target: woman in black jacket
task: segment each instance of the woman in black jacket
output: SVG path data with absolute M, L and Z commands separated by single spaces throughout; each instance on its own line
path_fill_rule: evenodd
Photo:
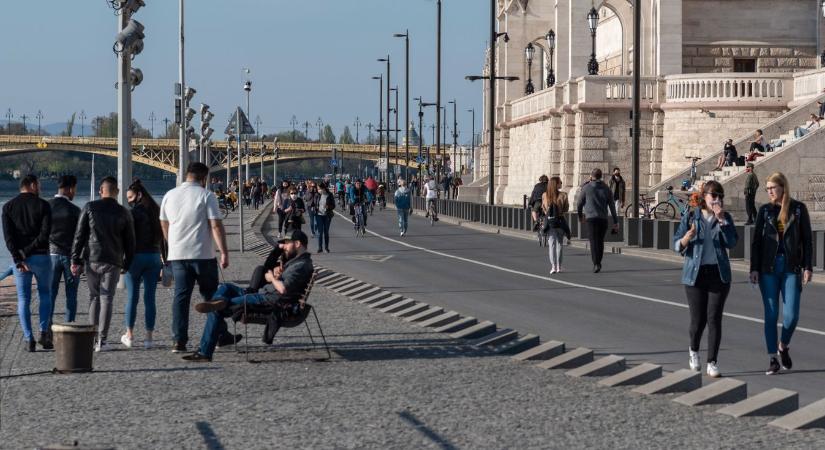
M 760 208 L 757 218 L 751 250 L 750 281 L 760 286 L 764 309 L 764 332 L 770 361 L 767 375 L 777 374 L 781 369 L 791 370 L 792 362 L 788 348 L 798 321 L 802 285 L 810 282 L 812 275 L 812 233 L 809 214 L 805 204 L 790 198 L 790 191 L 786 177 L 778 172 L 767 177 L 766 188 L 770 201 Z M 777 326 L 780 293 L 783 301 L 783 323 L 781 336 L 777 347 Z
M 125 275 L 125 283 L 127 290 L 127 300 L 125 314 L 126 333 L 121 337 L 121 343 L 129 349 L 133 346 L 133 329 L 136 321 L 137 307 L 140 296 L 140 285 L 143 281 L 144 294 L 145 328 L 144 348 L 148 349 L 152 347 L 153 341 L 152 333 L 155 325 L 156 313 L 156 290 L 166 253 L 166 247 L 159 219 L 160 208 L 139 180 L 133 183 L 127 190 L 127 199 L 131 208 L 135 234 L 135 256 Z
M 284 201 L 282 208 L 286 218 L 285 223 L 285 231 L 293 230 L 300 230 L 301 226 L 304 222 L 303 215 L 306 209 L 303 199 L 298 194 L 297 190 L 293 186 L 290 190 L 288 199 Z

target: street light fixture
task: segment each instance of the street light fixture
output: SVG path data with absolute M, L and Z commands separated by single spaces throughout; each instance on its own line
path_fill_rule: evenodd
M 599 65 L 596 59 L 595 48 L 596 44 L 595 40 L 599 17 L 598 11 L 593 6 L 587 16 L 588 25 L 591 33 L 592 51 L 591 58 L 588 64 L 588 71 L 589 75 L 597 75 L 599 70 Z
M 38 121 L 38 128 L 37 135 L 40 136 L 41 134 L 41 121 L 44 117 L 41 111 L 42 110 L 38 110 L 36 117 Z
M 399 38 L 403 37 L 405 40 L 405 55 L 406 59 L 405 68 L 405 148 L 405 169 L 404 177 L 406 181 L 409 181 L 410 148 L 410 134 L 409 136 L 410 120 L 409 114 L 410 104 L 409 90 L 410 84 L 410 48 L 409 29 L 404 33 L 398 33 L 394 34 L 394 37 Z
M 387 166 L 382 175 L 384 181 L 387 181 L 387 172 L 389 168 L 390 140 L 391 140 L 390 133 L 390 104 L 391 100 L 390 96 L 391 76 L 391 60 L 388 54 L 387 57 L 377 59 L 378 62 L 386 62 L 387 78 L 386 87 L 387 85 L 386 96 L 386 122 L 384 129 L 386 132 L 386 152 L 385 154 L 387 162 Z M 440 6 L 440 0 L 439 1 L 439 8 Z
M 546 42 L 549 53 L 549 67 L 546 82 L 546 86 L 549 87 L 554 86 L 555 82 L 554 65 L 554 52 L 556 41 L 556 36 L 554 30 L 550 29 L 545 37 Z
M 79 117 L 81 120 L 81 137 L 85 137 L 85 120 L 87 117 L 85 113 L 85 110 L 81 110 L 80 116 Z
M 529 95 L 534 93 L 534 86 L 532 82 L 532 64 L 535 53 L 535 48 L 532 43 L 528 43 L 525 49 L 525 53 L 527 64 L 527 82 L 525 88 L 525 94 Z

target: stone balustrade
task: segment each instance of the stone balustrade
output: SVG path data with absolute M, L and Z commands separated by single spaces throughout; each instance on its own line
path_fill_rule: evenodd
M 523 97 L 512 102 L 511 107 L 511 116 L 513 120 L 516 120 L 544 112 L 550 109 L 554 109 L 560 106 L 560 98 L 563 88 L 559 86 L 554 86 Z
M 675 75 L 665 77 L 667 98 L 665 103 L 677 105 L 686 103 L 701 106 L 776 107 L 785 109 L 794 98 L 794 80 L 792 74 L 780 73 L 709 73 L 707 74 L 697 74 Z
M 825 69 L 818 69 L 809 71 L 794 73 L 794 104 L 800 104 L 822 95 L 825 88 Z
M 613 106 L 624 108 L 628 108 L 632 102 L 633 94 L 633 78 L 628 76 L 584 76 L 577 80 L 579 85 L 577 98 L 579 106 L 591 108 L 609 108 Z M 660 81 L 653 77 L 641 77 L 641 94 L 640 99 L 643 104 L 658 103 L 661 97 L 659 89 Z

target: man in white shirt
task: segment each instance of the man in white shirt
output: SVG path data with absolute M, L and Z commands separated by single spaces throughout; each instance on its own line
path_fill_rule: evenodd
M 424 195 L 426 199 L 427 207 L 427 212 L 425 217 L 429 217 L 430 211 L 430 207 L 432 204 L 432 208 L 433 219 L 437 221 L 437 200 L 439 196 L 439 187 L 436 181 L 432 176 L 428 176 L 427 181 L 424 186 Z
M 175 284 L 175 293 L 172 308 L 173 353 L 185 352 L 188 339 L 189 314 L 191 297 L 196 281 L 203 298 L 209 301 L 217 290 L 219 277 L 213 242 L 217 245 L 220 255 L 220 262 L 222 269 L 228 267 L 229 263 L 225 232 L 222 222 L 217 199 L 213 193 L 205 189 L 209 170 L 205 164 L 195 162 L 190 164 L 187 169 L 186 182 L 168 192 L 164 197 L 161 205 L 160 218 L 164 236 L 168 243 L 168 256 L 167 261 L 171 261 Z

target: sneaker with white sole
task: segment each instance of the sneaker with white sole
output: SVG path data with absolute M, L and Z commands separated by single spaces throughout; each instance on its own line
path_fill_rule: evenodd
M 689 366 L 691 370 L 698 372 L 701 370 L 701 364 L 698 352 L 692 351 L 694 350 L 689 350 Z
M 95 352 L 105 352 L 109 350 L 109 349 L 105 341 L 98 341 L 94 349 Z
M 151 339 L 144 339 L 143 346 L 144 344 L 144 349 L 148 350 L 152 348 L 153 348 L 153 340 Z
M 120 340 L 123 345 L 128 348 L 132 348 L 133 342 L 128 336 L 124 334 L 124 335 L 121 336 Z
M 717 378 L 721 376 L 721 373 L 716 362 L 708 362 L 706 371 L 707 375 L 713 378 Z

